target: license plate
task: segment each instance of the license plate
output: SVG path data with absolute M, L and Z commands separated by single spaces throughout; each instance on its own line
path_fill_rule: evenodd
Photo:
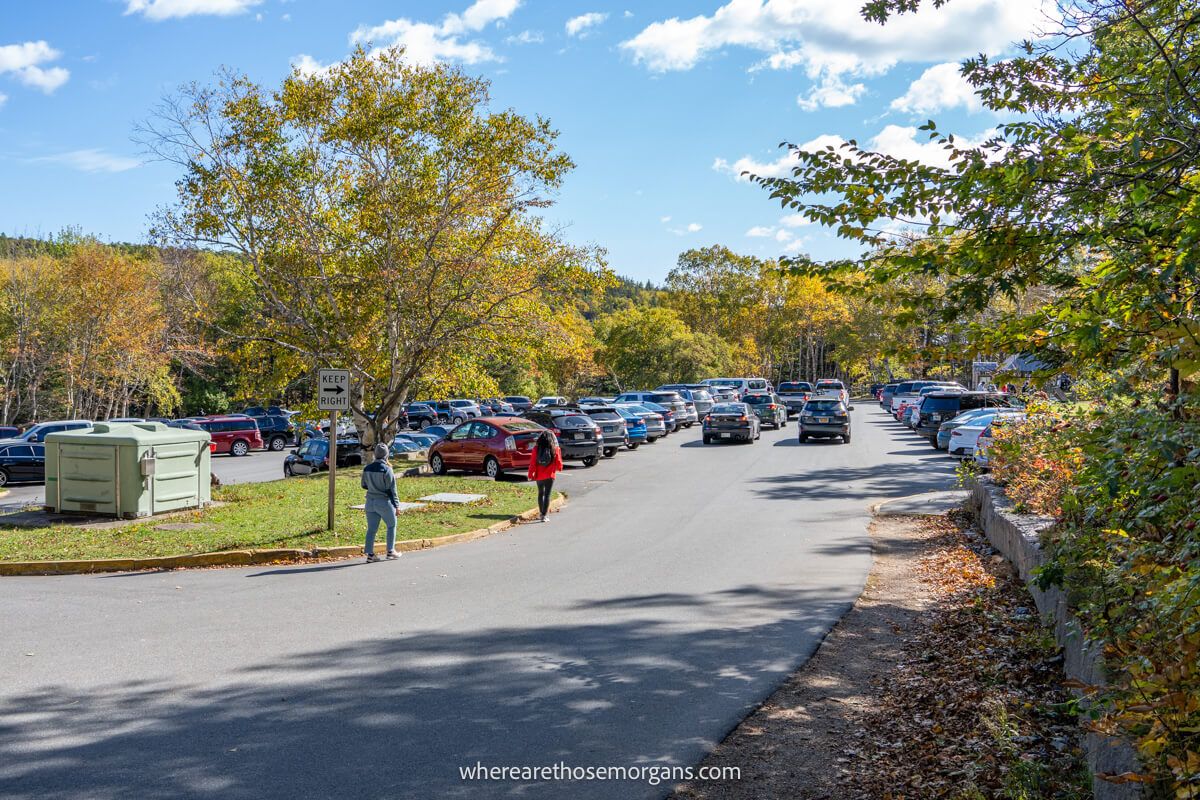
M 720 433 L 719 436 L 723 438 L 727 438 L 732 434 L 728 433 Z
M 817 422 L 821 424 L 826 424 L 830 421 L 828 417 L 823 417 L 825 418 L 817 418 Z
M 602 430 L 606 433 L 611 433 L 615 431 L 615 428 L 611 426 L 605 426 Z
M 941 420 L 941 415 L 939 414 L 932 414 L 930 417 L 931 421 L 932 421 L 936 422 Z

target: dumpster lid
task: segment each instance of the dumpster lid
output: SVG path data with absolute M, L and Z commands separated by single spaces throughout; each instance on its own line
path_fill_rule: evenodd
M 137 423 L 97 423 L 92 428 L 48 434 L 46 438 L 47 443 L 133 445 L 162 445 L 191 442 L 208 442 L 211 438 L 208 432 L 168 426 L 158 422 L 141 422 Z

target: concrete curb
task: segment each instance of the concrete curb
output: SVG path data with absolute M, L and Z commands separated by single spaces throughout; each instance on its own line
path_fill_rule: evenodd
M 312 549 L 272 549 L 223 551 L 208 553 L 133 559 L 104 559 L 12 562 L 0 562 L 0 576 L 40 576 L 230 566 L 331 560 L 361 557 L 364 551 L 362 545 L 361 546 L 319 547 Z M 538 517 L 538 510 L 534 508 L 485 528 L 439 537 L 398 541 L 395 546 L 398 551 L 409 552 L 477 540 Z M 567 504 L 567 495 L 560 493 L 551 501 L 550 512 L 556 512 Z M 386 543 L 376 543 L 376 553 L 385 553 Z
M 1026 585 L 1043 619 L 1052 622 L 1056 641 L 1063 649 L 1065 675 L 1092 687 L 1106 683 L 1102 644 L 1085 639 L 1080 622 L 1071 609 L 1065 592 L 1056 586 L 1043 590 L 1032 584 L 1033 571 L 1046 561 L 1040 538 L 1055 522 L 1050 518 L 1019 514 L 1000 487 L 984 476 L 976 480 L 968 504 L 977 513 L 980 525 L 991 544 L 1011 562 Z M 1083 743 L 1088 766 L 1092 773 L 1120 774 L 1139 771 L 1135 749 L 1127 740 L 1088 732 Z M 1142 796 L 1140 785 L 1135 783 L 1117 784 L 1095 779 L 1093 783 L 1093 796 L 1099 800 L 1133 800 Z

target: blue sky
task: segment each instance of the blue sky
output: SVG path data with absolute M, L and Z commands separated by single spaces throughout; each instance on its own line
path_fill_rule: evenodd
M 145 241 L 149 213 L 172 200 L 177 168 L 143 160 L 130 135 L 159 99 L 186 81 L 210 82 L 217 67 L 228 65 L 267 85 L 276 85 L 293 65 L 312 70 L 345 57 L 356 40 L 379 46 L 406 44 L 414 61 L 449 60 L 492 80 L 493 105 L 549 117 L 561 133 L 560 144 L 577 162 L 549 216 L 575 242 L 602 245 L 614 270 L 634 278 L 661 281 L 683 249 L 717 243 L 765 257 L 802 250 L 820 258 L 847 253 L 847 244 L 781 210 L 761 189 L 736 177 L 740 169 L 779 175 L 788 167 L 779 141 L 820 144 L 852 138 L 888 152 L 936 161 L 941 155 L 913 130 L 930 116 L 966 139 L 983 137 L 999 120 L 977 104 L 957 73 L 957 61 L 979 52 L 998 55 L 1042 26 L 1048 0 L 959 0 L 882 27 L 865 23 L 857 16 L 858 0 L 706 0 L 609 3 L 601 0 L 337 0 L 5 0 L 0 28 L 0 232 L 42 236 L 72 226 L 107 240 Z

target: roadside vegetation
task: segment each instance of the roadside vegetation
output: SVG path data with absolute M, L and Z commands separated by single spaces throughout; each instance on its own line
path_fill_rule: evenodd
M 6 526 L 0 514 L 0 561 L 55 560 L 106 558 L 134 558 L 212 552 L 220 550 L 362 546 L 364 521 L 363 512 L 349 507 L 363 503 L 359 469 L 339 470 L 337 481 L 337 526 L 335 531 L 325 531 L 328 490 L 328 474 L 278 481 L 221 486 L 214 491 L 214 500 L 225 504 L 200 511 L 112 528 L 84 528 L 64 525 L 33 529 Z M 443 491 L 486 495 L 486 499 L 469 505 L 433 504 L 397 515 L 397 540 L 432 538 L 480 529 L 536 507 L 536 486 L 524 482 L 482 481 L 456 477 L 420 477 L 397 480 L 397 490 L 402 503 Z
M 1200 798 L 1200 502 L 1200 395 L 1195 382 L 1200 365 L 1200 147 L 1200 9 L 1194 0 L 1102 0 L 1058 3 L 1061 18 L 1047 19 L 1043 39 L 1025 44 L 1013 59 L 968 59 L 961 70 L 983 105 L 1006 120 L 980 145 L 956 139 L 931 120 L 921 128 L 947 151 L 948 165 L 925 164 L 867 151 L 852 142 L 815 152 L 792 148 L 797 164 L 790 176 L 753 178 L 786 207 L 864 246 L 861 257 L 823 263 L 790 256 L 783 264 L 849 293 L 875 295 L 881 287 L 907 287 L 906 304 L 913 314 L 962 333 L 970 351 L 1034 355 L 1048 376 L 1065 372 L 1093 394 L 1094 410 L 1044 409 L 1000 436 L 995 474 L 1022 507 L 1059 520 L 1049 543 L 1053 559 L 1039 580 L 1067 587 L 1089 635 L 1105 640 L 1111 685 L 1098 691 L 1096 728 L 1129 735 L 1138 745 L 1143 771 L 1110 779 L 1141 782 L 1155 797 Z M 863 11 L 880 24 L 920 7 L 920 0 L 872 0 Z M 945 339 L 934 338 L 924 352 L 929 361 L 948 354 Z

